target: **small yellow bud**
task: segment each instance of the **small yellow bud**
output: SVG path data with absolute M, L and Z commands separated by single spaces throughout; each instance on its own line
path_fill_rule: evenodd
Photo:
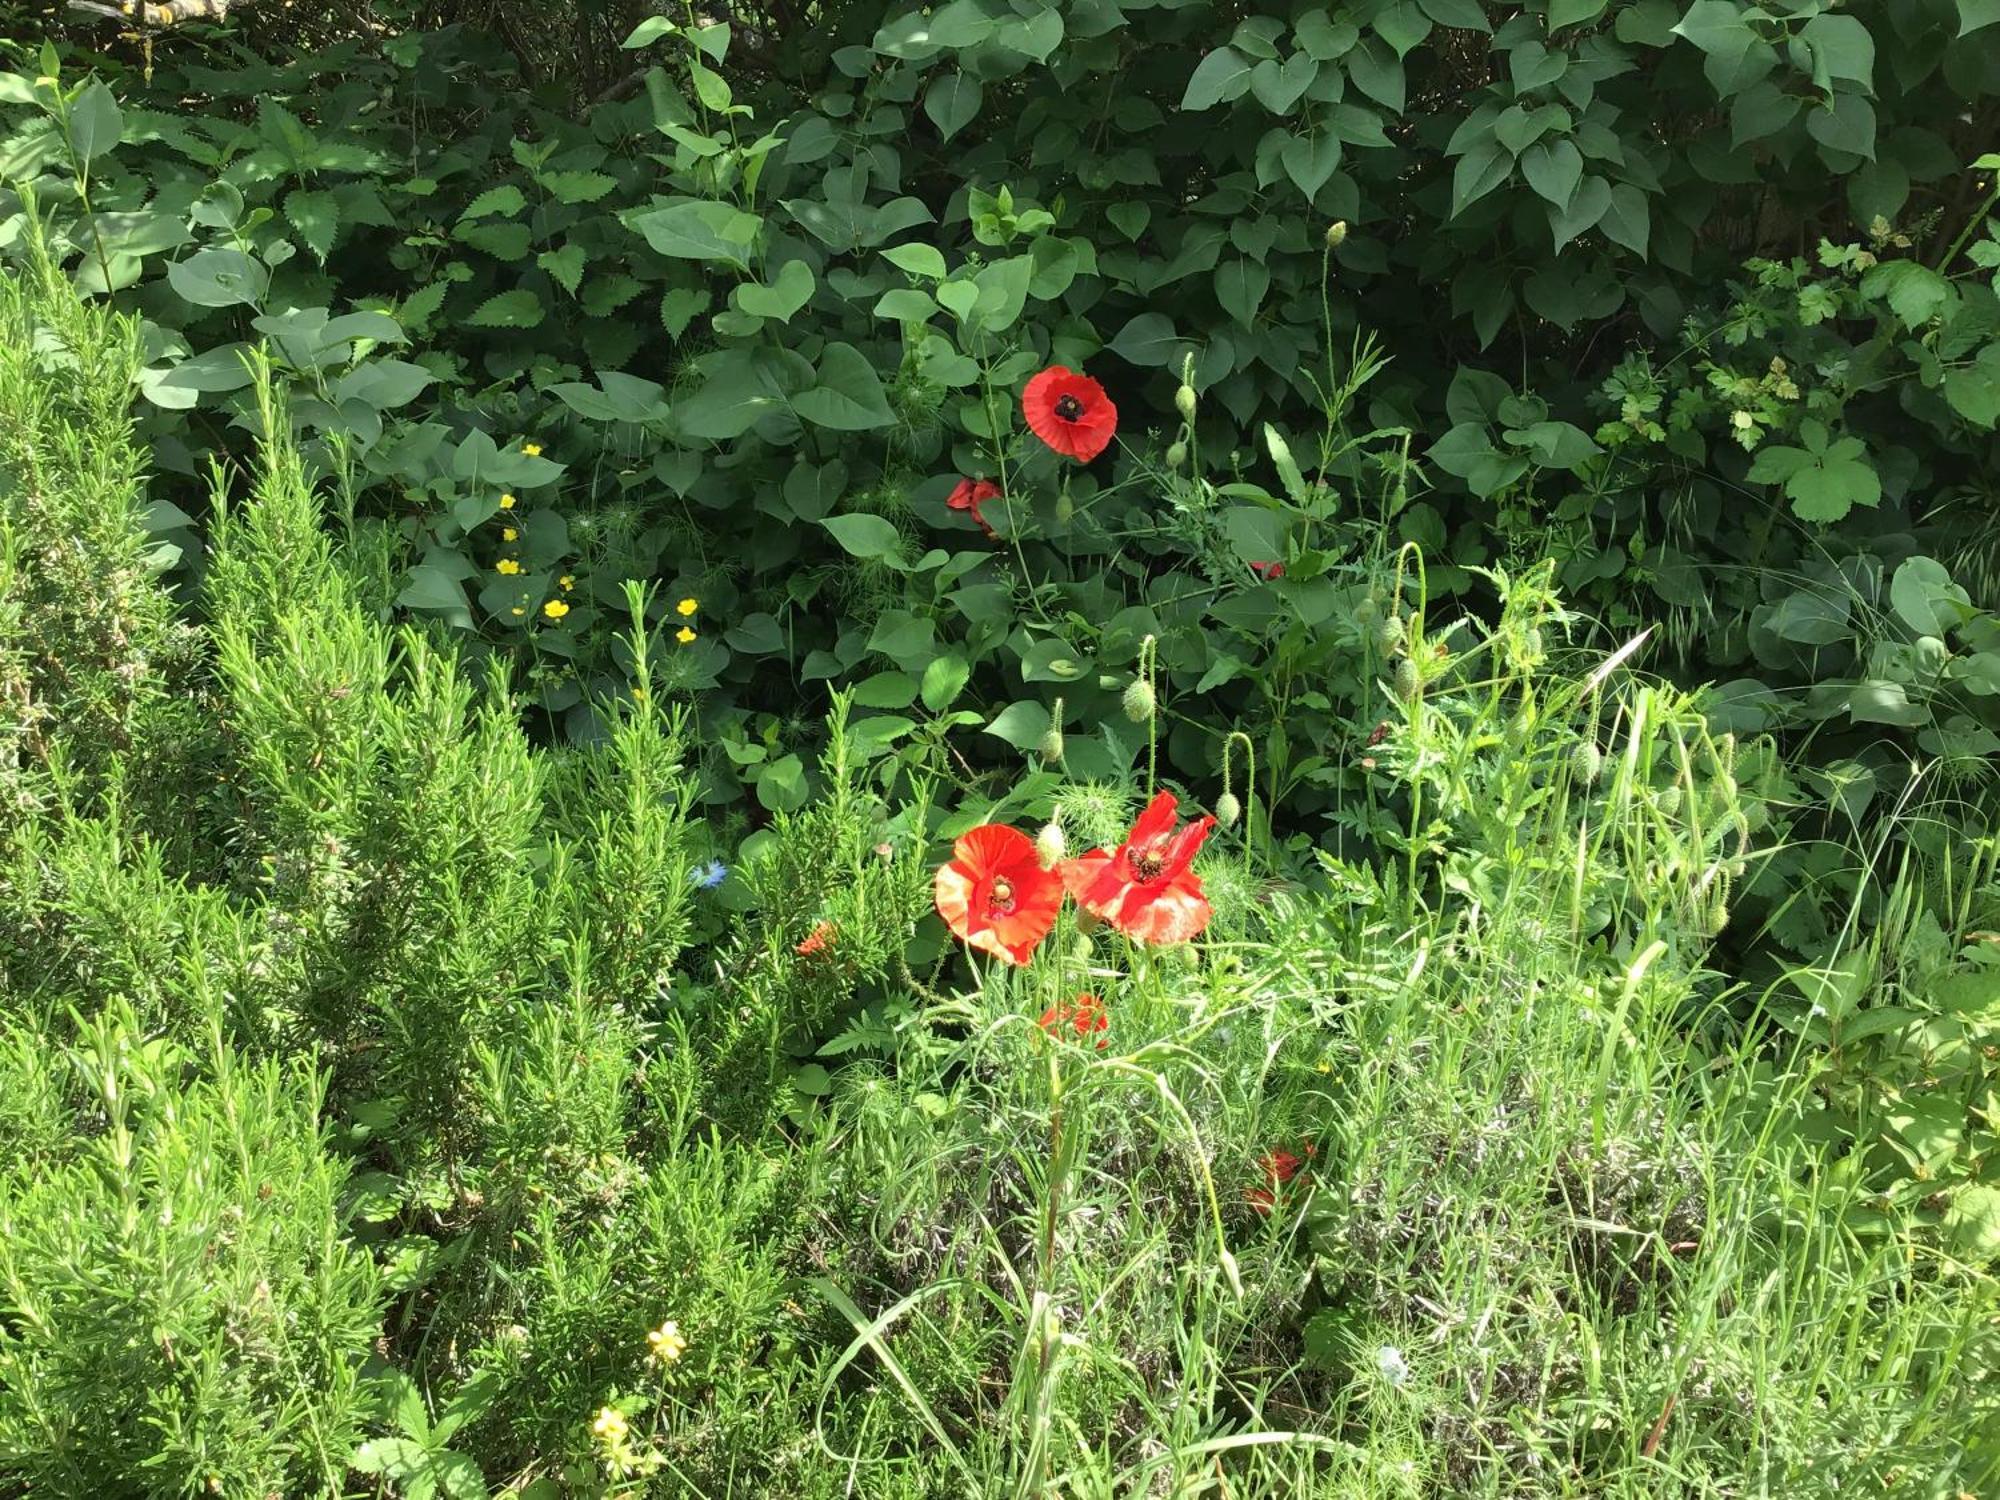
M 1329 249 L 1337 249 L 1343 244 L 1348 234 L 1348 225 L 1346 220 L 1337 220 L 1328 227 L 1325 237 L 1326 244 Z

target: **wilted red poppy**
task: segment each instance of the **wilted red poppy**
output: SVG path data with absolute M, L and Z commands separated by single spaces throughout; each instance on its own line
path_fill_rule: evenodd
M 1177 829 L 1177 800 L 1168 792 L 1160 791 L 1136 821 L 1126 840 L 1115 852 L 1101 849 L 1066 862 L 1061 868 L 1064 882 L 1081 907 L 1137 941 L 1157 945 L 1179 943 L 1201 934 L 1213 915 L 1200 881 L 1189 866 L 1216 820 L 1208 815 Z
M 1116 430 L 1117 411 L 1100 384 L 1092 378 L 1057 365 L 1039 373 L 1029 381 L 1023 396 L 1023 411 L 1030 430 L 1055 451 L 1088 464 L 1108 447 Z
M 971 829 L 955 842 L 953 859 L 938 869 L 935 880 L 935 905 L 953 932 L 965 943 L 1013 964 L 1022 965 L 1053 927 L 1062 901 L 1062 882 L 1056 874 L 1042 868 L 1031 839 L 1010 826 L 987 824 Z
M 984 517 L 980 507 L 987 501 L 998 498 L 1002 495 L 1001 487 L 992 481 L 961 478 L 946 502 L 949 508 L 968 512 L 986 535 L 992 539 L 996 534 Z
M 1252 561 L 1248 565 L 1257 576 L 1267 581 L 1272 581 L 1284 577 L 1285 567 L 1281 561 Z
M 1100 1051 L 1109 1045 L 1108 1037 L 1100 1035 L 1108 1030 L 1109 1020 L 1105 1006 L 1099 997 L 1090 993 L 1080 993 L 1073 1002 L 1063 1003 L 1051 1007 L 1043 1013 L 1038 1024 L 1051 1035 L 1057 1035 L 1066 1026 L 1074 1030 L 1079 1043 L 1098 1033 L 1096 1046 Z
M 807 936 L 796 945 L 796 952 L 802 956 L 810 956 L 828 949 L 832 944 L 836 931 L 832 922 L 820 921 Z
M 1257 1163 L 1268 1185 L 1246 1189 L 1245 1202 L 1258 1214 L 1268 1216 L 1276 1205 L 1278 1190 L 1293 1181 L 1303 1170 L 1305 1163 L 1300 1157 L 1283 1150 L 1273 1150 L 1260 1157 Z

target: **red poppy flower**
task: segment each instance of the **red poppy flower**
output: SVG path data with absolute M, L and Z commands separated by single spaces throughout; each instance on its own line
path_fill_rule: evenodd
M 1057 1035 L 1064 1026 L 1072 1027 L 1080 1044 L 1094 1034 L 1100 1034 L 1095 1046 L 1101 1051 L 1109 1045 L 1108 1037 L 1100 1035 L 1108 1030 L 1109 1018 L 1103 1003 L 1097 995 L 1082 992 L 1071 1002 L 1050 1007 L 1042 1016 L 1038 1024 L 1051 1035 Z
M 991 538 L 997 535 L 982 514 L 981 507 L 986 501 L 998 498 L 1002 495 L 1001 487 L 990 481 L 961 478 L 946 502 L 949 508 L 968 512 L 986 535 Z
M 1216 820 L 1208 815 L 1177 829 L 1177 800 L 1168 792 L 1160 791 L 1136 821 L 1124 843 L 1114 852 L 1101 849 L 1066 862 L 1061 868 L 1064 883 L 1081 907 L 1137 941 L 1157 945 L 1179 943 L 1201 934 L 1213 914 L 1190 864 Z
M 1259 1157 L 1258 1164 L 1273 1185 L 1281 1186 L 1290 1182 L 1305 1164 L 1301 1158 L 1283 1150 L 1276 1150 Z
M 836 931 L 835 925 L 826 921 L 820 921 L 807 936 L 796 945 L 796 952 L 801 956 L 810 956 L 821 952 L 831 947 Z
M 1088 464 L 1107 448 L 1116 430 L 1117 411 L 1100 384 L 1094 379 L 1057 365 L 1039 373 L 1028 382 L 1022 400 L 1027 425 L 1042 441 L 1057 452 Z
M 1245 1202 L 1261 1216 L 1269 1216 L 1276 1204 L 1276 1197 L 1270 1190 L 1262 1188 L 1252 1188 L 1245 1191 Z
M 1267 581 L 1274 581 L 1285 576 L 1285 565 L 1280 561 L 1252 561 L 1248 565 L 1258 577 Z
M 988 824 L 971 829 L 955 842 L 953 860 L 937 869 L 934 896 L 938 911 L 961 941 L 1013 964 L 1022 965 L 1053 927 L 1062 901 L 1062 880 L 1042 868 L 1031 839 L 1012 827 Z

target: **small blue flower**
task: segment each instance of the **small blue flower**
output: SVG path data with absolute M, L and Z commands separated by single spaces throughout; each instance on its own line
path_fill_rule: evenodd
M 719 886 L 727 876 L 727 867 L 720 860 L 712 860 L 706 864 L 697 866 L 693 872 L 693 880 L 698 888 L 706 890 Z

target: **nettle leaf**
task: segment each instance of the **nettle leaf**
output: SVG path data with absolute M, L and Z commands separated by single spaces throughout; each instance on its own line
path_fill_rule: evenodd
M 926 93 L 924 101 L 925 113 L 937 127 L 942 138 L 947 141 L 975 119 L 980 111 L 983 97 L 983 88 L 979 80 L 960 71 L 935 78 Z
M 540 174 L 537 180 L 540 185 L 561 203 L 568 205 L 597 202 L 617 187 L 617 180 L 608 174 L 585 171 L 554 171 Z
M 489 298 L 476 309 L 466 321 L 471 327 L 533 328 L 544 320 L 545 312 L 540 299 L 533 290 L 525 288 L 516 288 Z
M 453 238 L 504 261 L 522 260 L 529 254 L 532 241 L 531 233 L 527 225 L 511 222 L 461 224 L 453 230 Z
M 465 223 L 497 215 L 510 217 L 521 212 L 526 206 L 525 196 L 517 185 L 504 184 L 486 190 L 477 195 L 461 214 L 458 223 Z
M 1249 90 L 1253 68 L 1252 61 L 1230 46 L 1224 46 L 1213 51 L 1203 58 L 1192 74 L 1179 106 L 1182 111 L 1197 112 L 1240 98 Z
M 284 214 L 306 246 L 323 265 L 337 237 L 340 225 L 339 201 L 331 192 L 300 189 L 289 193 L 284 200 Z
M 577 292 L 586 262 L 586 252 L 580 244 L 569 242 L 559 251 L 546 251 L 537 256 L 537 265 L 574 298 Z

